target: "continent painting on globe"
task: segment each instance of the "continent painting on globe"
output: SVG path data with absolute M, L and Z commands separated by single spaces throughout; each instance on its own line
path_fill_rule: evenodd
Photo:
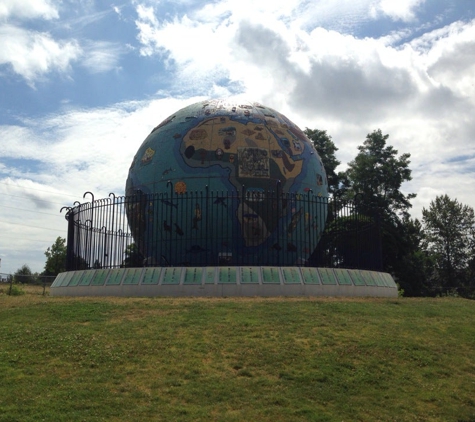
M 137 198 L 138 194 L 148 199 L 131 202 L 127 215 L 133 237 L 145 259 L 152 265 L 198 265 L 202 262 L 231 263 L 243 262 L 247 265 L 298 265 L 304 263 L 315 248 L 324 227 L 327 213 L 325 199 L 328 195 L 327 177 L 321 160 L 313 145 L 301 130 L 281 113 L 257 103 L 240 102 L 236 103 L 230 100 L 208 100 L 191 105 L 176 112 L 155 127 L 139 148 L 132 162 L 126 184 L 126 196 Z M 156 194 L 156 201 L 149 200 L 149 194 Z

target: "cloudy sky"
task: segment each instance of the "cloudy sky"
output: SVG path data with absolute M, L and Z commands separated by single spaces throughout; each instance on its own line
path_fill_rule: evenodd
M 178 109 L 203 99 L 235 96 L 262 103 L 284 114 L 300 127 L 327 130 L 337 147 L 342 169 L 356 154 L 367 134 L 378 128 L 390 135 L 388 142 L 401 153 L 410 152 L 413 180 L 403 186 L 405 193 L 417 193 L 411 215 L 420 219 L 422 210 L 438 195 L 445 194 L 475 208 L 475 0 L 139 0 L 111 2 L 88 0 L 0 0 L 0 273 L 12 273 L 24 264 L 41 273 L 45 262 L 44 250 L 59 236 L 66 237 L 67 223 L 59 209 L 81 200 L 85 191 L 92 191 L 96 198 L 108 197 L 109 193 L 123 194 L 128 169 L 135 152 L 152 128 Z

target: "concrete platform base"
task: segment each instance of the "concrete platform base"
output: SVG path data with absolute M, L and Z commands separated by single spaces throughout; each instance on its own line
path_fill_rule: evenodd
M 58 274 L 49 291 L 52 296 L 105 296 L 150 297 L 160 296 L 179 297 L 216 297 L 241 296 L 248 297 L 257 296 L 264 297 L 287 296 L 394 297 L 398 297 L 398 289 L 391 275 L 387 273 L 362 270 L 298 267 L 252 267 L 221 266 L 217 267 L 157 267 L 105 269 L 74 271 Z

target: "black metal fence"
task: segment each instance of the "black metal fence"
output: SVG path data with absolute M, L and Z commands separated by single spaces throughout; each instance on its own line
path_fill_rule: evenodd
M 178 195 L 164 193 L 147 195 L 117 196 L 110 194 L 108 198 L 96 200 L 90 191 L 91 202 L 82 203 L 76 202 L 73 207 L 66 207 L 68 224 L 67 255 L 67 270 L 148 266 L 279 265 L 317 266 L 381 270 L 382 262 L 380 225 L 377 215 L 360 214 L 357 203 L 319 197 L 309 192 L 302 194 L 286 194 L 275 192 L 210 192 L 206 190 Z

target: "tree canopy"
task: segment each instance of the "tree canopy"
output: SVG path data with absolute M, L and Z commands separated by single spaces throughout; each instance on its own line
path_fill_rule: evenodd
M 14 273 L 13 277 L 13 281 L 17 283 L 23 283 L 23 284 L 32 282 L 33 280 L 34 275 L 31 270 L 29 266 L 25 264 Z
M 125 258 L 124 259 L 121 266 L 124 267 L 139 267 L 143 266 L 144 257 L 140 252 L 138 247 L 134 242 L 125 247 L 124 254 Z
M 325 130 L 313 129 L 306 128 L 304 132 L 309 139 L 311 140 L 321 159 L 327 175 L 329 192 L 330 194 L 334 194 L 338 190 L 340 182 L 341 174 L 336 174 L 336 168 L 340 165 L 340 161 L 337 159 L 335 154 L 338 149 L 332 140 L 331 136 L 329 136 Z
M 359 153 L 348 165 L 346 172 L 348 183 L 345 194 L 349 198 L 359 195 L 359 202 L 366 207 L 377 209 L 386 216 L 405 215 L 411 206 L 410 200 L 414 198 L 415 194 L 405 194 L 400 190 L 403 183 L 412 179 L 409 164 L 410 153 L 404 153 L 398 157 L 398 151 L 391 146 L 385 144 L 390 135 L 383 135 L 382 131 L 378 129 L 367 135 L 366 139 L 362 145 L 358 147 Z
M 48 247 L 44 254 L 47 257 L 45 265 L 43 275 L 55 276 L 60 273 L 66 271 L 66 239 L 61 237 L 57 237 L 57 238 L 51 247 Z
M 456 280 L 466 280 L 466 274 L 475 256 L 474 252 L 475 244 L 475 218 L 473 208 L 462 204 L 446 195 L 436 197 L 430 204 L 429 208 L 422 211 L 425 236 L 424 242 L 425 250 L 434 257 L 435 272 L 434 279 L 439 289 L 448 290 L 456 284 Z

